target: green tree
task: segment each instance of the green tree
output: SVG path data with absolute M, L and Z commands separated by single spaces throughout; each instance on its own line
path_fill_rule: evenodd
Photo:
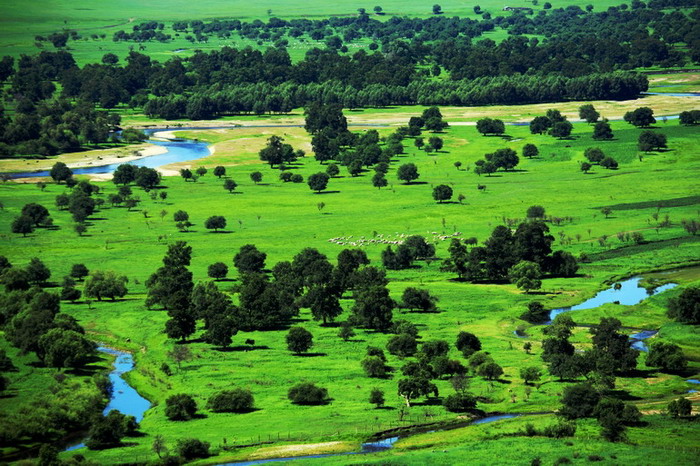
M 210 230 L 213 229 L 216 233 L 220 229 L 224 229 L 227 223 L 225 218 L 222 216 L 211 216 L 206 220 L 204 224 L 205 228 Z
M 402 358 L 413 356 L 417 351 L 417 342 L 415 336 L 404 333 L 394 336 L 390 338 L 387 344 L 387 349 L 391 355 L 392 354 Z
M 193 419 L 195 417 L 197 410 L 197 405 L 195 400 L 189 394 L 177 394 L 169 396 L 166 400 L 165 414 L 168 419 L 174 421 L 185 421 Z
M 584 383 L 572 385 L 565 388 L 561 400 L 562 406 L 559 410 L 559 414 L 570 420 L 574 419 L 590 417 L 594 415 L 595 409 L 601 398 L 600 394 L 590 384 Z
M 467 412 L 475 408 L 477 404 L 477 400 L 473 395 L 463 392 L 452 394 L 446 397 L 443 402 L 443 405 L 447 411 L 459 413 Z
M 179 456 L 186 461 L 191 461 L 198 458 L 208 458 L 210 455 L 209 449 L 211 444 L 194 438 L 186 438 L 184 439 L 178 439 L 176 445 L 176 450 Z
M 550 135 L 560 139 L 568 138 L 570 136 L 573 129 L 573 125 L 567 121 L 559 121 L 555 122 L 550 130 Z
M 70 330 L 64 330 L 59 328 L 55 328 L 50 330 L 39 338 L 39 353 L 43 361 L 47 366 L 61 368 L 76 368 L 81 367 L 87 363 L 94 354 L 96 347 L 94 343 L 85 338 L 83 334 Z
M 526 144 L 523 148 L 522 153 L 523 157 L 531 158 L 539 155 L 539 151 L 536 145 L 532 144 Z
M 191 170 L 186 168 L 184 168 L 180 170 L 180 175 L 186 182 L 190 180 L 195 181 Z
M 397 178 L 405 182 L 405 184 L 411 184 L 411 182 L 419 178 L 418 170 L 416 165 L 412 163 L 408 163 L 400 166 L 397 171 Z
M 670 299 L 668 303 L 668 308 L 667 315 L 671 318 L 683 323 L 694 325 L 700 324 L 700 287 L 694 286 L 683 289 L 679 296 Z
M 382 378 L 386 377 L 387 372 L 387 368 L 383 360 L 376 356 L 367 356 L 361 361 L 361 365 L 365 373 L 368 377 L 375 378 Z
M 58 184 L 71 178 L 73 174 L 71 169 L 67 167 L 66 163 L 60 162 L 56 162 L 52 167 L 50 171 L 50 175 L 53 180 Z
M 46 283 L 51 276 L 51 271 L 39 258 L 33 257 L 25 269 L 27 273 L 27 277 L 30 283 L 37 284 L 42 284 Z
M 24 205 L 21 212 L 21 216 L 29 217 L 33 223 L 35 227 L 39 227 L 43 224 L 51 224 L 52 222 L 47 209 L 43 206 L 39 204 L 33 203 L 28 204 Z
M 635 126 L 640 127 L 648 127 L 657 122 L 653 115 L 653 110 L 648 107 L 641 107 L 631 111 L 624 114 L 623 120 Z
M 525 367 L 520 369 L 520 376 L 527 385 L 531 384 L 540 380 L 542 374 L 540 368 L 535 366 L 531 366 L 529 367 Z
M 257 184 L 262 181 L 263 176 L 261 172 L 257 171 L 250 173 L 250 179 L 256 184 Z
M 586 104 L 579 107 L 579 118 L 585 121 L 590 124 L 596 122 L 600 116 L 599 112 L 595 108 L 592 104 Z
M 340 171 L 337 165 L 333 163 L 330 163 L 326 168 L 326 174 L 330 177 L 332 178 L 336 176 L 340 173 Z
M 226 175 L 226 168 L 222 166 L 216 166 L 213 171 L 214 176 L 218 177 L 219 178 Z
M 355 303 L 352 309 L 352 316 L 353 322 L 362 327 L 378 330 L 386 330 L 391 326 L 392 316 L 392 312 L 396 305 L 394 301 L 389 295 L 389 291 L 383 286 L 376 286 L 376 285 L 355 291 Z
M 469 332 L 460 331 L 457 337 L 455 345 L 458 350 L 466 357 L 470 356 L 477 351 L 480 351 L 482 346 L 480 340 L 473 334 Z
M 434 200 L 438 201 L 440 203 L 444 203 L 442 202 L 452 199 L 453 191 L 451 187 L 447 185 L 442 184 L 434 187 L 432 195 Z
M 320 173 L 313 174 L 308 177 L 307 183 L 309 186 L 309 188 L 319 193 L 326 189 L 329 179 L 329 174 L 322 172 L 318 172 Z
M 234 266 L 238 269 L 239 274 L 254 273 L 261 273 L 265 267 L 265 263 L 267 254 L 258 250 L 256 246 L 251 244 L 246 244 L 241 247 L 233 259 Z
M 254 406 L 254 398 L 250 390 L 239 388 L 235 388 L 230 390 L 223 390 L 210 396 L 207 402 L 206 408 L 214 412 L 223 412 L 244 413 L 253 410 Z
M 23 215 L 14 219 L 12 223 L 11 228 L 12 233 L 21 234 L 25 237 L 34 231 L 34 224 L 31 218 Z
M 287 348 L 298 355 L 299 354 L 307 352 L 313 345 L 313 335 L 307 330 L 302 327 L 297 326 L 291 328 L 286 336 Z
M 650 346 L 646 361 L 646 365 L 652 367 L 659 367 L 666 371 L 677 372 L 685 370 L 688 362 L 681 348 L 677 345 L 671 343 L 667 343 L 663 341 L 654 341 Z
M 407 407 L 410 407 L 410 401 L 423 396 L 427 396 L 432 393 L 436 398 L 438 395 L 438 390 L 435 384 L 434 384 L 425 378 L 419 377 L 410 377 L 399 380 L 398 385 L 398 395 L 404 398 Z
M 595 123 L 592 137 L 596 140 L 608 140 L 613 139 L 614 136 L 610 125 L 607 119 L 604 119 Z
M 380 189 L 387 186 L 389 184 L 388 183 L 383 173 L 377 173 L 373 176 L 372 181 L 372 185 L 377 188 Z
M 377 388 L 373 388 L 370 393 L 369 398 L 369 403 L 374 404 L 377 409 L 383 406 L 385 402 L 384 393 L 383 391 Z
M 684 397 L 680 397 L 679 399 L 673 401 L 669 404 L 667 409 L 669 414 L 674 417 L 685 416 L 689 416 L 692 411 L 692 405 L 691 401 Z
M 494 362 L 487 362 L 482 364 L 477 367 L 477 375 L 485 378 L 488 380 L 494 380 L 499 378 L 503 374 L 503 370 L 500 365 L 499 365 Z
M 126 285 L 129 279 L 112 271 L 93 271 L 86 281 L 84 291 L 86 297 L 96 298 L 99 302 L 104 298 L 108 298 L 113 301 L 117 298 L 123 298 L 128 292 Z
M 329 402 L 327 389 L 319 387 L 312 383 L 306 382 L 294 385 L 288 392 L 288 397 L 294 404 L 303 405 L 323 405 Z
M 208 266 L 207 275 L 211 278 L 218 280 L 224 279 L 228 273 L 228 266 L 222 262 L 217 262 Z
M 413 287 L 408 287 L 403 291 L 400 307 L 423 312 L 435 312 L 438 299 L 430 294 L 428 290 L 424 289 L 420 289 Z
M 527 261 L 520 261 L 509 270 L 509 280 L 519 288 L 528 293 L 532 290 L 540 289 L 542 284 L 541 280 L 542 272 L 538 263 Z

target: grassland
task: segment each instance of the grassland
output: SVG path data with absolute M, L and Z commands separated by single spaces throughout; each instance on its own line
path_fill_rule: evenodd
M 257 152 L 270 134 L 278 134 L 295 147 L 308 149 L 309 137 L 299 128 L 230 128 L 175 133 L 211 143 L 216 151 L 207 158 L 165 169 L 223 165 L 240 187 L 230 195 L 210 172 L 193 184 L 176 177 L 166 177 L 167 201 L 152 201 L 144 192 L 138 209 L 104 208 L 92 220 L 86 237 L 74 234 L 69 214 L 52 208 L 54 197 L 66 188 L 51 184 L 43 192 L 31 184 L 0 184 L 0 248 L 13 264 L 21 265 L 36 255 L 46 262 L 58 282 L 74 263 L 85 263 L 90 269 L 115 270 L 128 275 L 130 294 L 119 302 L 63 304 L 63 310 L 77 318 L 96 340 L 134 351 L 138 369 L 129 374 L 130 382 L 155 404 L 141 423 L 145 435 L 124 448 L 84 453 L 88 458 L 104 464 L 155 459 L 149 447 L 155 434 L 163 434 L 171 447 L 177 438 L 195 435 L 217 447 L 271 441 L 275 445 L 241 448 L 208 461 L 287 455 L 290 449 L 301 453 L 353 450 L 367 434 L 402 424 L 454 419 L 442 407 L 417 403 L 402 423 L 397 418 L 402 401 L 396 394 L 397 373 L 390 379 L 368 379 L 358 363 L 367 345 L 384 347 L 389 335 L 361 331 L 348 343 L 336 337 L 339 329 L 312 321 L 307 309 L 296 320 L 314 334 L 314 357 L 296 357 L 285 350 L 284 331 L 238 333 L 231 351 L 219 351 L 195 339 L 188 345 L 196 357 L 168 378 L 158 369 L 172 346 L 163 333 L 165 311 L 144 309 L 144 281 L 159 265 L 168 242 L 184 239 L 192 246 L 194 280 L 206 280 L 206 266 L 219 260 L 229 264 L 240 246 L 251 243 L 268 254 L 268 265 L 291 258 L 304 247 L 315 247 L 333 259 L 342 248 L 328 239 L 349 236 L 348 243 L 381 235 L 420 234 L 436 242 L 438 257 L 446 257 L 448 243 L 438 236 L 458 233 L 483 239 L 506 218 L 522 218 L 528 205 L 542 204 L 551 216 L 571 217 L 573 221 L 550 227 L 559 247 L 595 258 L 573 279 L 545 279 L 539 299 L 549 307 L 577 304 L 612 280 L 631 275 L 698 264 L 700 243 L 681 228 L 680 219 L 699 217 L 698 201 L 673 201 L 698 195 L 697 174 L 700 169 L 697 131 L 670 120 L 655 128 L 669 137 L 669 151 L 641 155 L 635 148 L 639 130 L 621 122 L 613 122 L 614 142 L 593 142 L 590 125 L 576 123 L 571 140 L 531 135 L 527 127 L 508 126 L 508 138 L 483 137 L 472 126 L 454 125 L 444 134 L 445 150 L 429 156 L 406 141 L 406 154 L 399 156 L 388 175 L 390 186 L 380 190 L 371 187 L 369 174 L 351 178 L 344 170 L 329 182 L 328 192 L 314 195 L 305 184 L 281 183 L 276 171 L 257 161 Z M 541 327 L 525 325 L 517 317 L 532 298 L 510 285 L 477 285 L 455 282 L 434 263 L 415 269 L 389 272 L 390 290 L 396 300 L 407 286 L 426 287 L 439 298 L 440 313 L 395 313 L 419 326 L 423 340 L 439 338 L 453 342 L 460 329 L 475 333 L 506 372 L 500 384 L 473 378 L 470 390 L 487 401 L 478 406 L 488 412 L 553 412 L 565 385 L 548 376 L 529 396 L 518 374 L 520 367 L 540 364 Z M 551 461 L 581 448 L 581 454 L 605 450 L 622 462 L 643 457 L 654 464 L 668 457 L 672 442 L 657 444 L 665 431 L 687 440 L 693 432 L 659 417 L 649 427 L 630 433 L 640 447 L 610 445 L 598 440 L 598 427 L 583 423 L 572 446 L 557 440 L 498 437 L 497 433 L 523 425 L 520 418 L 497 426 L 461 429 L 447 435 L 430 434 L 401 441 L 394 452 L 360 461 L 419 463 L 426 461 L 448 463 L 507 450 L 503 463 L 523 461 L 519 451 Z M 618 390 L 635 401 L 643 411 L 657 412 L 673 397 L 688 391 L 687 377 L 700 372 L 698 329 L 668 322 L 664 306 L 677 289 L 622 310 L 613 305 L 575 313 L 575 321 L 585 324 L 613 314 L 630 327 L 661 329 L 658 337 L 681 345 L 692 363 L 685 377 L 648 371 L 644 377 L 618 378 Z M 211 414 L 183 424 L 165 420 L 163 402 L 170 393 L 191 392 L 202 408 L 210 394 L 233 385 L 251 388 L 259 410 L 243 415 Z M 517 171 L 479 177 L 470 171 L 477 159 L 503 146 L 519 151 L 528 142 L 539 146 L 540 157 L 522 160 Z M 9 223 L 27 202 L 37 202 L 50 207 L 57 230 L 40 230 L 26 238 L 9 234 Z M 286 389 L 304 379 L 327 387 L 333 400 L 329 406 L 301 407 L 288 403 Z M 442 109 L 448 120 L 468 120 L 489 111 L 512 122 L 545 111 L 540 106 L 524 108 Z M 400 124 L 422 109 L 408 107 L 351 113 L 351 121 Z M 617 171 L 596 168 L 587 176 L 578 170 L 586 147 L 598 146 L 621 163 Z M 431 197 L 432 185 L 446 183 L 467 197 L 463 203 L 436 204 Z M 402 185 L 394 176 L 398 163 L 416 162 L 424 184 Z M 189 233 L 179 233 L 171 219 L 175 210 L 188 210 L 195 225 Z M 700 269 L 696 266 L 668 276 L 684 286 L 700 283 Z M 228 221 L 227 233 L 209 233 L 202 224 L 209 215 L 224 215 Z M 326 168 L 308 156 L 291 168 L 305 177 Z M 375 410 L 366 400 L 373 386 L 386 391 L 388 409 Z M 641 231 L 647 243 L 636 247 L 617 239 L 617 232 Z M 374 264 L 380 263 L 381 246 L 369 244 L 363 247 Z M 585 347 L 590 339 L 586 328 L 577 328 L 573 341 Z M 689 463 L 692 452 L 672 451 L 677 463 Z M 253 184 L 248 174 L 259 169 L 265 175 L 262 184 Z M 603 206 L 621 206 L 607 219 L 599 212 Z M 669 216 L 670 227 L 660 227 L 653 215 Z M 253 338 L 258 349 L 245 352 L 241 342 Z M 441 395 L 451 393 L 448 381 L 437 381 Z M 110 182 L 100 182 L 104 195 L 116 191 Z M 299 122 L 299 116 L 275 118 L 277 123 Z M 529 337 L 519 338 L 512 332 L 522 325 Z M 521 350 L 525 341 L 533 342 L 532 355 Z M 403 361 L 391 356 L 388 364 L 398 369 Z M 0 410 L 13 403 L 14 398 L 0 399 Z M 685 99 L 675 106 L 694 106 L 696 100 Z M 224 281 L 220 287 L 226 291 L 236 282 Z M 431 449 L 448 450 L 437 459 Z M 354 462 L 352 457 L 323 461 Z M 557 105 L 573 113 L 572 103 Z M 283 445 L 313 444 L 302 449 Z M 379 128 L 380 134 L 387 135 L 392 128 Z M 655 114 L 674 111 L 670 105 Z M 342 300 L 347 312 L 352 301 Z

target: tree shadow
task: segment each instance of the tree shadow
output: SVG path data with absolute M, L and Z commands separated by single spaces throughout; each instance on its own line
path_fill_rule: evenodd
M 427 182 L 423 181 L 413 181 L 409 182 L 401 183 L 403 185 L 407 185 L 405 186 L 412 185 L 424 185 L 428 184 Z
M 612 390 L 608 392 L 612 397 L 617 398 L 623 401 L 634 401 L 641 400 L 642 398 L 635 395 L 630 394 L 630 392 L 626 390 Z
M 209 233 L 216 234 L 232 234 L 233 232 L 234 231 L 225 230 L 222 230 L 218 231 L 211 232 Z
M 396 410 L 396 408 L 391 406 L 380 406 L 373 409 L 382 410 L 390 411 L 392 410 Z
M 238 346 L 233 346 L 222 348 L 221 347 L 213 348 L 215 351 L 224 353 L 231 352 L 246 352 L 258 350 L 269 350 L 270 347 L 263 345 L 236 345 Z
M 318 195 L 322 195 L 340 193 L 340 191 L 336 190 L 326 190 L 328 191 L 315 192 L 314 194 Z
M 294 356 L 301 357 L 310 357 L 308 358 L 314 357 L 318 357 L 327 356 L 327 353 L 320 352 L 316 352 L 314 353 L 294 353 Z

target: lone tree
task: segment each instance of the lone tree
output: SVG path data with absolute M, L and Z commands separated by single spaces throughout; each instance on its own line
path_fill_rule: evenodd
M 222 166 L 216 166 L 213 171 L 213 174 L 219 178 L 220 178 L 226 174 L 226 168 Z
M 168 419 L 175 421 L 186 421 L 191 419 L 196 415 L 197 405 L 194 399 L 189 394 L 175 394 L 166 399 L 166 403 L 165 414 Z
M 11 229 L 12 233 L 21 234 L 25 237 L 34 231 L 34 225 L 30 217 L 23 215 L 18 217 L 12 222 Z
M 408 163 L 400 166 L 397 171 L 397 178 L 405 182 L 405 184 L 409 184 L 413 181 L 419 178 L 418 170 L 416 165 L 412 163 Z
M 595 123 L 592 137 L 596 140 L 608 140 L 613 139 L 614 136 L 610 125 L 607 119 L 604 119 Z
M 256 184 L 258 184 L 261 180 L 262 182 L 263 177 L 262 173 L 258 171 L 254 171 L 256 172 L 252 172 L 250 175 L 251 180 Z
M 542 284 L 541 280 L 542 272 L 538 263 L 528 261 L 521 261 L 509 270 L 509 278 L 511 282 L 515 284 L 518 288 L 523 290 L 528 293 L 532 290 L 540 289 Z
M 659 150 L 667 147 L 667 137 L 663 134 L 652 132 L 654 131 L 645 130 L 639 135 L 638 142 L 638 147 L 640 151 L 649 152 L 655 150 Z
M 299 354 L 307 352 L 313 345 L 313 335 L 307 330 L 302 327 L 297 326 L 291 328 L 286 336 L 287 348 L 294 353 Z
M 600 116 L 599 112 L 595 108 L 592 104 L 586 104 L 579 107 L 579 118 L 585 121 L 590 124 L 596 122 Z
M 234 180 L 230 179 L 226 179 L 224 182 L 223 187 L 231 193 L 234 191 L 237 186 L 237 184 Z
M 377 173 L 373 176 L 372 180 L 372 184 L 373 186 L 378 188 L 379 189 L 388 185 L 388 183 L 385 177 L 382 173 Z
M 678 372 L 685 370 L 688 362 L 683 353 L 682 349 L 677 345 L 671 343 L 667 343 L 663 341 L 655 341 L 650 346 L 646 361 L 646 365 L 652 367 L 659 367 L 665 371 Z
M 50 176 L 56 183 L 61 184 L 61 182 L 71 179 L 73 174 L 71 169 L 67 167 L 66 163 L 60 162 L 56 162 L 50 171 Z
M 184 168 L 180 170 L 180 175 L 186 182 L 190 180 L 195 181 L 191 170 L 186 168 Z
M 625 121 L 635 126 L 644 128 L 650 126 L 657 122 L 653 115 L 653 110 L 648 107 L 641 107 L 626 113 L 623 117 Z
M 442 202 L 452 199 L 453 191 L 451 187 L 447 185 L 442 184 L 434 187 L 432 195 L 434 200 L 438 201 L 440 203 L 444 203 Z
M 369 396 L 369 403 L 374 404 L 377 409 L 383 406 L 385 402 L 384 392 L 378 388 L 373 388 Z
M 288 390 L 288 397 L 294 404 L 303 405 L 323 405 L 329 402 L 327 389 L 315 386 L 315 384 L 306 382 L 307 383 L 299 383 Z
M 228 266 L 222 262 L 217 262 L 208 266 L 208 276 L 216 280 L 220 280 L 226 277 L 228 273 Z
M 554 123 L 550 131 L 550 135 L 560 139 L 568 138 L 570 136 L 573 129 L 573 125 L 567 121 L 561 121 Z
M 505 131 L 505 126 L 502 120 L 488 118 L 484 118 L 477 121 L 477 131 L 483 135 L 493 134 L 498 135 L 502 135 Z
M 669 300 L 667 313 L 669 317 L 683 323 L 694 325 L 700 324 L 700 287 L 695 286 L 684 289 L 678 297 Z
M 224 390 L 216 393 L 209 398 L 207 402 L 207 409 L 208 409 L 214 412 L 223 412 L 244 413 L 253 410 L 254 406 L 254 398 L 250 390 L 239 388 L 235 388 L 230 390 Z
M 213 229 L 216 233 L 220 229 L 225 228 L 227 223 L 226 220 L 223 216 L 210 216 L 205 222 L 205 228 L 210 230 Z
M 321 172 L 310 175 L 307 180 L 307 184 L 309 185 L 309 188 L 319 193 L 326 189 L 329 179 L 330 178 L 328 174 L 323 172 Z
M 443 13 L 440 5 L 438 4 L 434 4 L 432 8 L 432 13 L 436 15 L 439 15 Z
M 532 144 L 526 144 L 523 148 L 522 153 L 523 157 L 531 158 L 539 155 L 539 151 L 536 145 Z

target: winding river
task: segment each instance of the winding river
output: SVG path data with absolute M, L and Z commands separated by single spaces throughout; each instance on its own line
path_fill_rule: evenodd
M 131 353 L 121 351 L 106 347 L 101 346 L 97 348 L 100 352 L 111 355 L 116 356 L 114 363 L 114 369 L 109 373 L 109 378 L 113 386 L 112 396 L 108 404 L 103 411 L 105 415 L 112 410 L 117 410 L 126 415 L 134 416 L 139 423 L 142 420 L 145 412 L 152 405 L 149 401 L 139 395 L 137 391 L 127 383 L 127 381 L 122 376 L 134 368 L 134 362 Z M 66 451 L 76 450 L 86 445 L 82 442 L 68 447 Z

